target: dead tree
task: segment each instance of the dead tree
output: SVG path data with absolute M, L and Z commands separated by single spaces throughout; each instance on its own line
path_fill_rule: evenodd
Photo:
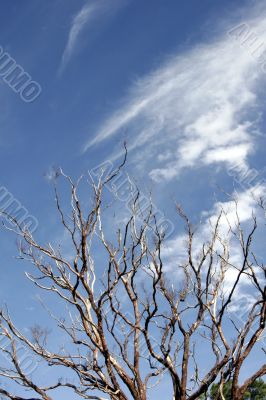
M 83 205 L 78 193 L 81 180 L 75 183 L 61 171 L 56 179 L 64 179 L 69 183 L 71 213 L 65 211 L 56 188 L 56 203 L 61 223 L 69 239 L 70 256 L 64 257 L 60 249 L 51 244 L 42 244 L 23 226 L 10 215 L 6 215 L 12 223 L 12 227 L 19 239 L 20 258 L 32 264 L 33 271 L 27 273 L 27 277 L 43 292 L 54 296 L 58 306 L 62 305 L 63 318 L 56 316 L 54 310 L 46 309 L 57 326 L 58 334 L 68 339 L 64 348 L 51 351 L 48 331 L 35 325 L 28 336 L 19 330 L 11 319 L 7 309 L 3 308 L 0 314 L 0 337 L 1 353 L 5 357 L 0 369 L 0 393 L 3 399 L 25 399 L 32 398 L 50 400 L 57 390 L 72 390 L 74 396 L 86 399 L 137 400 L 146 400 L 149 392 L 156 393 L 164 379 L 171 378 L 171 400 L 194 400 L 206 397 L 210 386 L 215 382 L 220 384 L 220 395 L 222 400 L 222 388 L 225 382 L 232 380 L 232 400 L 240 400 L 247 387 L 255 380 L 265 374 L 266 365 L 259 365 L 256 371 L 243 381 L 241 373 L 244 363 L 259 344 L 265 327 L 265 267 L 257 259 L 252 249 L 257 223 L 255 216 L 249 232 L 245 234 L 239 221 L 236 207 L 236 223 L 233 227 L 229 221 L 226 235 L 220 231 L 221 220 L 227 217 L 223 209 L 214 221 L 210 221 L 209 238 L 199 245 L 197 230 L 178 206 L 177 211 L 186 231 L 186 256 L 179 258 L 180 249 L 176 247 L 176 262 L 171 267 L 171 272 L 166 272 L 164 256 L 167 252 L 167 241 L 158 227 L 151 203 L 140 224 L 136 218 L 138 203 L 138 193 L 132 203 L 132 213 L 116 233 L 104 216 L 105 206 L 105 186 L 116 174 L 89 184 L 92 203 Z M 45 364 L 54 369 L 54 381 L 43 386 L 38 383 L 38 371 L 28 373 L 21 362 L 18 349 L 22 344 L 41 365 Z M 243 279 L 253 287 L 254 299 L 244 321 L 235 320 L 229 308 L 238 302 L 239 289 Z M 238 247 L 241 261 L 233 263 L 230 256 L 232 241 L 234 247 Z M 233 274 L 234 278 L 229 287 L 227 281 L 228 274 Z M 199 356 L 199 347 L 204 350 L 205 357 Z M 67 305 L 68 317 L 64 314 Z

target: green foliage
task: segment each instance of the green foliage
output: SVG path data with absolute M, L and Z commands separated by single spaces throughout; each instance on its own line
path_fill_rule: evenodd
M 262 379 L 258 379 L 260 380 L 256 380 L 252 385 L 251 384 L 248 390 L 245 394 L 244 400 L 266 400 L 266 384 Z
M 245 393 L 243 399 L 244 400 L 266 400 L 266 384 L 262 379 L 258 379 L 250 385 L 248 389 Z M 226 400 L 230 400 L 231 398 L 230 392 L 231 394 L 232 381 L 229 381 L 224 385 L 223 390 L 223 395 L 225 399 Z M 213 384 L 210 391 L 210 399 L 212 400 L 216 400 L 217 398 L 217 392 L 219 387 L 218 384 Z M 206 396 L 202 396 L 199 400 L 204 400 Z M 218 399 L 220 400 L 219 396 Z
M 209 399 L 208 395 L 206 394 L 202 394 L 199 398 L 199 400 L 204 400 Z
M 225 399 L 226 400 L 230 400 L 231 398 L 230 392 L 231 394 L 232 381 L 230 381 L 226 383 L 225 384 L 223 388 L 223 395 Z M 217 399 L 217 393 L 219 389 L 219 385 L 217 384 L 213 384 L 211 388 L 210 395 L 210 397 L 212 400 Z

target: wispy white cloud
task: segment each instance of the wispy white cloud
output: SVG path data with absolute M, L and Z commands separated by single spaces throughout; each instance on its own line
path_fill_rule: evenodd
M 233 38 L 226 33 L 234 26 L 224 27 L 224 32 L 219 38 L 207 44 L 199 44 L 189 51 L 171 58 L 156 70 L 134 84 L 118 111 L 114 111 L 97 131 L 101 132 L 86 144 L 85 150 L 117 135 L 126 130 L 129 140 L 128 146 L 131 151 L 131 158 L 141 167 L 145 166 L 145 171 L 149 171 L 151 177 L 156 181 L 169 180 L 179 174 L 182 169 L 221 163 L 229 165 L 239 162 L 247 162 L 248 157 L 254 150 L 254 132 L 258 116 L 258 89 L 266 76 L 254 58 Z M 249 22 L 262 41 L 266 41 L 266 12 Z
M 82 8 L 75 16 L 73 19 L 69 33 L 67 43 L 62 56 L 61 65 L 61 69 L 63 69 L 69 61 L 74 51 L 77 44 L 77 41 L 82 31 L 89 22 L 92 21 L 95 16 L 96 11 L 98 7 L 94 4 L 86 3 Z
M 197 256 L 202 253 L 203 244 L 210 242 L 217 219 L 222 211 L 219 223 L 219 237 L 222 242 L 229 244 L 229 262 L 237 267 L 242 265 L 244 256 L 239 242 L 232 232 L 237 230 L 237 225 L 240 221 L 243 230 L 249 233 L 253 222 L 253 215 L 256 215 L 259 221 L 265 218 L 259 211 L 258 200 L 260 196 L 265 196 L 266 192 L 266 187 L 258 185 L 255 189 L 251 188 L 241 192 L 233 198 L 223 202 L 216 202 L 213 206 L 211 210 L 203 212 L 201 216 L 202 220 L 195 232 L 193 240 L 193 254 L 195 263 L 197 264 Z M 164 260 L 165 272 L 171 273 L 171 279 L 180 279 L 180 269 L 177 267 L 187 262 L 187 238 L 186 234 L 180 234 L 166 242 L 162 251 L 162 256 Z M 230 290 L 235 280 L 237 273 L 236 269 L 229 266 L 225 276 L 224 285 L 224 291 Z M 238 293 L 242 293 L 243 286 L 249 285 L 250 281 L 244 275 L 239 286 Z M 217 240 L 213 250 L 222 254 L 223 250 L 221 243 Z M 208 259 L 205 264 L 208 265 Z
M 113 0 L 111 6 L 111 2 L 107 0 L 95 0 L 91 1 L 87 1 L 74 17 L 71 24 L 66 45 L 61 59 L 61 64 L 59 70 L 61 73 L 72 57 L 75 52 L 77 47 L 82 33 L 90 24 L 92 25 L 99 18 L 107 15 L 111 15 L 121 7 L 121 6 L 126 4 L 126 0 Z

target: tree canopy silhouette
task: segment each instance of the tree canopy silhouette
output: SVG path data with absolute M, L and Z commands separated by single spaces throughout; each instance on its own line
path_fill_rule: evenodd
M 55 193 L 57 209 L 64 232 L 68 238 L 68 251 L 65 256 L 62 249 L 51 242 L 43 244 L 11 215 L 4 215 L 12 224 L 11 230 L 15 232 L 19 240 L 19 257 L 32 265 L 27 277 L 40 291 L 54 296 L 57 312 L 61 306 L 62 316 L 57 316 L 56 311 L 47 307 L 47 311 L 57 328 L 57 336 L 60 340 L 57 350 L 47 329 L 35 325 L 28 334 L 18 328 L 5 308 L 0 313 L 0 350 L 2 354 L 0 369 L 0 392 L 2 398 L 17 399 L 27 399 L 27 393 L 39 399 L 51 400 L 58 389 L 72 391 L 74 398 L 124 400 L 132 399 L 146 400 L 149 394 L 154 398 L 166 381 L 169 391 L 169 400 L 197 400 L 211 389 L 212 398 L 220 387 L 225 389 L 225 398 L 236 400 L 244 399 L 249 390 L 252 400 L 257 390 L 265 390 L 265 385 L 258 379 L 265 374 L 266 365 L 260 365 L 243 380 L 241 373 L 254 349 L 258 348 L 265 326 L 265 267 L 255 256 L 253 245 L 257 224 L 255 215 L 248 232 L 242 228 L 235 203 L 235 222 L 232 226 L 223 208 L 215 219 L 211 220 L 208 229 L 208 239 L 201 243 L 197 231 L 179 205 L 175 207 L 180 221 L 185 227 L 185 251 L 181 252 L 177 242 L 171 242 L 176 256 L 172 266 L 166 264 L 167 241 L 163 232 L 158 227 L 152 204 L 146 209 L 141 222 L 135 217 L 140 214 L 139 193 L 135 194 L 132 204 L 131 215 L 116 229 L 104 213 L 110 206 L 105 197 L 105 186 L 119 174 L 122 164 L 112 176 L 101 176 L 97 182 L 91 181 L 86 190 L 90 190 L 90 197 L 78 197 L 82 178 L 76 183 L 61 171 L 56 178 Z M 239 321 L 231 312 L 232 305 L 238 307 L 239 289 L 243 281 L 248 282 L 252 287 L 254 297 L 244 321 Z M 52 380 L 44 385 L 38 378 L 38 370 L 29 372 L 20 358 L 19 346 L 23 346 L 37 363 L 39 370 L 47 366 L 53 371 Z M 57 187 L 58 179 L 66 180 L 70 191 L 70 208 L 66 210 L 66 201 L 62 202 Z M 231 257 L 232 246 L 239 251 L 240 258 L 234 261 Z M 227 230 L 222 229 L 226 220 Z

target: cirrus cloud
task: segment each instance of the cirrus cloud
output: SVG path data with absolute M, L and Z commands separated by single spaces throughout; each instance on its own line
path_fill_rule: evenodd
M 101 20 L 102 17 L 106 16 L 110 16 L 120 9 L 119 8 L 128 2 L 125 0 L 112 0 L 112 6 L 108 0 L 97 0 L 92 1 L 87 1 L 83 6 L 75 15 L 72 20 L 70 28 L 66 45 L 62 55 L 60 67 L 58 72 L 62 72 L 74 54 L 79 43 L 79 40 L 84 30 L 89 27 L 90 24 L 93 25 L 95 21 Z
M 190 168 L 221 163 L 229 166 L 238 162 L 248 163 L 248 157 L 254 152 L 255 144 L 254 133 L 257 129 L 257 124 L 259 113 L 259 98 L 260 86 L 265 79 L 265 75 L 255 59 L 231 36 L 227 35 L 228 26 L 220 37 L 206 44 L 199 44 L 182 54 L 174 55 L 154 71 L 135 82 L 119 110 L 115 110 L 98 129 L 99 134 L 87 142 L 84 148 L 85 151 L 92 147 L 120 135 L 126 129 L 130 138 L 128 146 L 131 151 L 131 159 L 135 161 L 139 168 L 144 168 L 155 181 L 166 181 L 175 177 L 185 168 Z M 266 11 L 258 18 L 254 18 L 248 22 L 258 34 L 261 40 L 266 42 Z M 119 155 L 114 153 L 114 158 Z

